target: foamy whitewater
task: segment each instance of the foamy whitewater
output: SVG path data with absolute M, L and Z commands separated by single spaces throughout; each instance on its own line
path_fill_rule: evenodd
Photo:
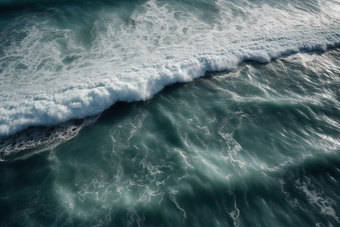
M 48 226 L 219 227 L 223 226 L 246 227 L 301 226 L 330 227 L 340 226 L 340 0 L 294 1 L 249 0 L 245 1 L 216 0 L 0 0 L 0 226 L 44 227 Z
M 199 1 L 195 3 L 171 1 L 152 1 L 132 3 L 129 8 L 123 3 L 117 7 L 89 7 L 77 12 L 72 11 L 78 5 L 68 8 L 47 7 L 46 11 L 30 12 L 30 8 L 13 20 L 4 20 L 0 35 L 0 87 L 0 136 L 7 136 L 32 126 L 45 125 L 49 126 L 59 124 L 71 119 L 79 119 L 100 113 L 118 101 L 136 101 L 148 99 L 168 85 L 178 82 L 187 82 L 204 75 L 208 71 L 234 70 L 238 64 L 246 60 L 269 62 L 274 58 L 301 51 L 322 50 L 339 45 L 340 41 L 340 1 L 325 1 L 301 2 L 289 1 L 282 3 L 259 1 L 253 3 L 246 1 Z M 10 10 L 10 4 L 18 4 L 5 1 L 2 5 Z M 38 5 L 44 2 L 31 2 Z

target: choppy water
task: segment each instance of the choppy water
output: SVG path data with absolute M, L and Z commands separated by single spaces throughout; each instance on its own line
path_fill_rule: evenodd
M 340 226 L 340 154 L 340 49 L 340 1 L 289 1 L 281 2 L 259 1 L 108 1 L 0 1 L 0 225 L 5 226 Z

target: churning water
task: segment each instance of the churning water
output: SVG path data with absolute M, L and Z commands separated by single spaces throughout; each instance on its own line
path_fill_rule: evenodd
M 48 0 L 0 1 L 0 225 L 5 226 L 340 226 L 340 49 L 340 1 L 228 1 L 224 0 L 166 1 L 108 1 Z

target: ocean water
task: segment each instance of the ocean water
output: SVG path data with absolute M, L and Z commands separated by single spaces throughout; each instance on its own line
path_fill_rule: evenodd
M 0 0 L 0 226 L 271 226 L 340 226 L 340 0 L 286 1 L 254 0 L 173 0 L 87 1 L 41 0 Z

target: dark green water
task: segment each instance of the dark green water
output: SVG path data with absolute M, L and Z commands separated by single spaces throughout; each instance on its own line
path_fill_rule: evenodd
M 253 226 L 273 227 L 280 226 L 308 226 L 323 227 L 340 226 L 340 0 L 189 0 L 69 0 L 0 0 L 0 226 L 80 226 L 118 226 L 172 227 Z
M 25 152 L 14 158 L 5 159 L 0 165 L 0 225 L 5 226 L 339 226 L 340 182 L 340 49 L 332 49 L 325 52 L 300 53 L 284 57 L 265 64 L 250 62 L 242 63 L 232 72 L 207 73 L 205 77 L 187 83 L 170 85 L 146 102 L 118 103 L 102 113 L 96 122 L 82 128 L 77 135 L 60 145 L 35 154 Z

